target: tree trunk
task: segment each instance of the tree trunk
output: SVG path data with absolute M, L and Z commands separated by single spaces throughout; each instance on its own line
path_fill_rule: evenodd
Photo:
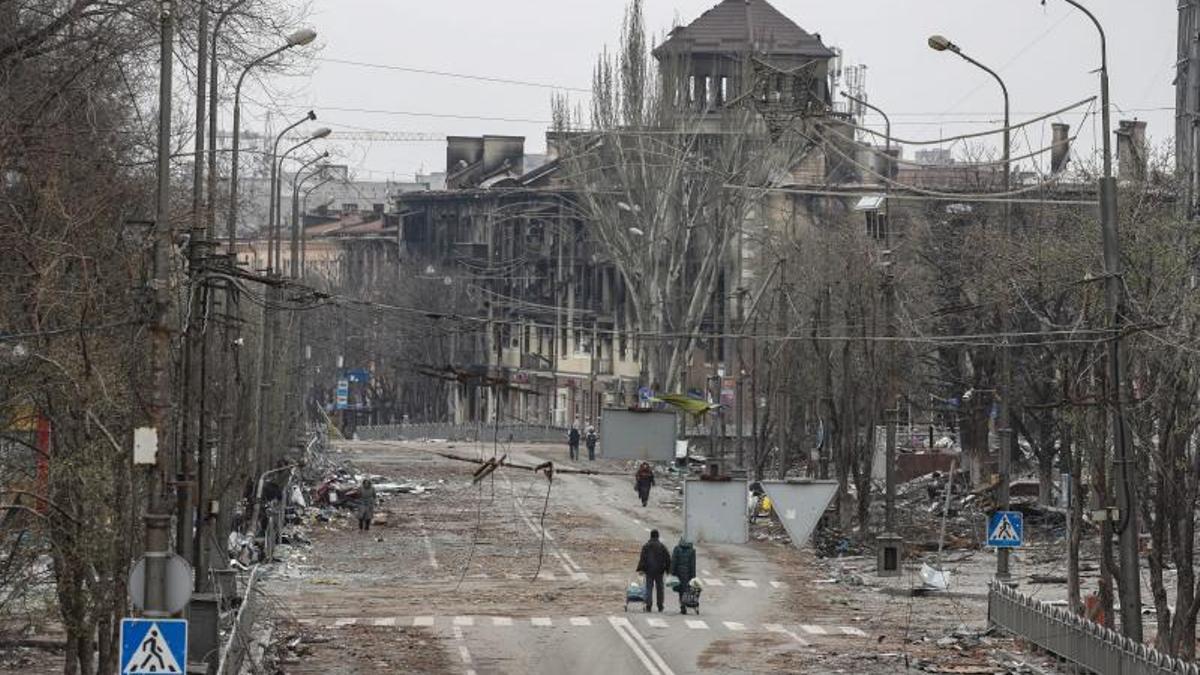
M 1067 573 L 1068 583 L 1068 604 L 1073 612 L 1080 613 L 1082 608 L 1080 585 L 1079 552 L 1082 539 L 1083 513 L 1084 503 L 1082 485 L 1082 453 L 1076 453 L 1071 441 L 1072 437 L 1068 429 L 1062 449 L 1070 463 L 1069 467 L 1071 477 L 1069 511 L 1069 537 L 1067 549 L 1068 565 Z
M 1038 458 L 1039 470 L 1038 474 L 1039 484 L 1039 489 L 1038 504 L 1045 506 L 1053 506 L 1053 500 L 1054 468 L 1053 455 L 1043 449 L 1043 451 L 1038 453 Z

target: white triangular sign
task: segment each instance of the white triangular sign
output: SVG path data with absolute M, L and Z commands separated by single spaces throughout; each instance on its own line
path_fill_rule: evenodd
M 177 674 L 181 675 L 184 671 L 180 666 L 165 639 L 157 623 L 152 623 L 122 674 L 124 675 L 150 675 Z

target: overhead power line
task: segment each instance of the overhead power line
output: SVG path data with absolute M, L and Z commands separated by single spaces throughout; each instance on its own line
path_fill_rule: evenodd
M 502 84 L 586 93 L 591 94 L 590 89 L 539 82 L 452 72 L 393 65 L 332 58 L 316 58 L 315 61 L 345 65 L 444 77 Z
M 551 120 L 544 120 L 524 118 L 515 118 L 428 112 L 381 109 L 355 108 L 322 105 L 318 103 L 311 105 L 289 105 L 283 107 L 293 110 L 303 110 L 314 109 L 322 111 L 344 112 L 404 116 L 467 120 L 531 124 L 551 124 Z

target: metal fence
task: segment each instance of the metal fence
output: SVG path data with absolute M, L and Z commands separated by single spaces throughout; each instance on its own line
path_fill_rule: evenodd
M 1053 606 L 999 584 L 992 584 L 989 592 L 988 613 L 989 623 L 1016 635 L 1067 661 L 1093 672 L 1105 675 L 1200 675 L 1200 665 L 1169 656 L 1143 644 L 1135 642 L 1104 626 L 1087 620 L 1063 607 Z
M 250 633 L 256 621 L 260 608 L 259 590 L 258 585 L 260 565 L 255 565 L 250 574 L 246 586 L 246 590 L 221 652 L 215 675 L 235 675 L 240 672 L 242 664 L 250 649 L 251 638 Z
M 440 439 L 463 442 L 472 441 L 490 441 L 497 436 L 501 442 L 533 443 L 544 442 L 566 442 L 567 429 L 548 425 L 510 424 L 501 424 L 498 428 L 493 424 L 480 424 L 460 425 L 445 423 L 423 423 L 415 424 L 364 426 L 354 431 L 359 439 L 383 441 L 388 440 L 407 440 Z

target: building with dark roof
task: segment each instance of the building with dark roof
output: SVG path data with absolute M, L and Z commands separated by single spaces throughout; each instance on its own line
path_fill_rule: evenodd
M 653 53 L 659 63 L 661 80 L 679 106 L 718 113 L 723 106 L 748 96 L 754 96 L 757 103 L 805 108 L 829 103 L 830 95 L 827 84 L 829 63 L 837 54 L 824 45 L 819 35 L 807 32 L 765 0 L 724 0 L 686 26 L 676 27 Z

